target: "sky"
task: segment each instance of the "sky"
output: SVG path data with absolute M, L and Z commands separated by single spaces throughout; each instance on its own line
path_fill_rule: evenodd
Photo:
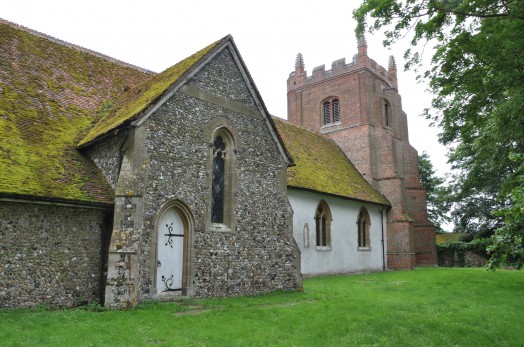
M 190 1 L 164 0 L 44 0 L 0 0 L 0 18 L 22 25 L 68 42 L 73 43 L 155 72 L 160 72 L 211 43 L 231 33 L 270 114 L 287 119 L 286 92 L 286 79 L 293 70 L 297 53 L 302 53 L 309 76 L 315 67 L 324 64 L 328 70 L 333 61 L 342 58 L 350 62 L 357 49 L 352 12 L 362 1 L 343 0 L 304 1 L 292 0 L 194 0 Z M 438 128 L 429 128 L 429 122 L 420 116 L 425 107 L 430 107 L 431 97 L 425 84 L 415 82 L 416 72 L 403 70 L 403 54 L 409 43 L 407 38 L 400 41 L 389 50 L 382 46 L 381 34 L 367 35 L 368 56 L 387 68 L 389 55 L 394 55 L 398 68 L 398 82 L 404 110 L 408 115 L 409 136 L 411 144 L 421 153 L 427 151 L 438 174 L 443 175 L 449 171 L 444 147 L 438 143 Z

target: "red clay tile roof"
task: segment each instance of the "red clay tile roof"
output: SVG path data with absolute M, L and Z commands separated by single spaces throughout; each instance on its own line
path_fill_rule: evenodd
M 152 75 L 148 72 L 110 58 L 21 27 L 5 21 L 0 21 L 0 195 L 16 195 L 90 202 L 112 202 L 112 190 L 103 176 L 92 162 L 75 149 L 75 145 L 99 119 L 104 109 L 124 93 L 124 87 L 139 84 Z

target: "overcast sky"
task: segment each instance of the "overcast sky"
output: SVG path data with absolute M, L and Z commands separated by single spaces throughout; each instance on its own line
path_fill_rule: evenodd
M 286 119 L 286 79 L 293 70 L 296 54 L 302 52 L 309 76 L 315 66 L 325 64 L 328 70 L 333 61 L 344 57 L 349 63 L 357 50 L 354 32 L 355 22 L 352 18 L 352 11 L 361 1 L 343 0 L 327 0 L 312 2 L 293 0 L 214 0 L 179 1 L 175 0 L 87 0 L 83 1 L 65 0 L 0 0 L 0 18 L 7 20 L 150 70 L 160 72 L 211 43 L 228 34 L 232 35 L 270 113 Z M 428 127 L 428 121 L 419 116 L 425 108 L 430 106 L 431 95 L 425 92 L 426 86 L 415 82 L 415 73 L 403 71 L 403 54 L 408 44 L 407 39 L 399 43 L 390 51 L 382 46 L 382 37 L 367 35 L 368 55 L 386 68 L 389 56 L 394 55 L 397 60 L 399 89 L 403 102 L 403 109 L 408 115 L 410 142 L 420 152 L 427 151 L 440 175 L 447 171 L 445 148 L 437 142 L 438 129 Z

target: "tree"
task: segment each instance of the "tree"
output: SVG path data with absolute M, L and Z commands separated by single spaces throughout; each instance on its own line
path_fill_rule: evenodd
M 447 214 L 450 210 L 450 206 L 448 197 L 450 193 L 444 184 L 444 179 L 436 175 L 433 165 L 428 155 L 424 150 L 423 154 L 418 156 L 418 162 L 421 182 L 426 191 L 427 208 L 428 212 L 428 218 L 435 226 L 438 232 L 443 232 L 442 225 L 450 220 Z
M 520 164 L 514 179 L 519 181 L 512 190 L 506 195 L 509 202 L 506 207 L 494 213 L 504 219 L 504 224 L 495 230 L 495 234 L 492 238 L 494 243 L 488 249 L 491 255 L 488 267 L 492 269 L 505 265 L 514 266 L 521 269 L 524 265 L 524 155 L 512 155 L 510 159 Z
M 432 108 L 426 110 L 425 116 L 440 128 L 439 140 L 450 149 L 449 160 L 455 172 L 453 179 L 453 197 L 456 207 L 452 214 L 458 228 L 467 231 L 495 233 L 493 251 L 497 251 L 502 263 L 522 251 L 522 244 L 518 245 L 518 235 L 523 232 L 518 221 L 518 214 L 524 206 L 521 196 L 522 179 L 519 172 L 521 165 L 518 161 L 510 159 L 524 154 L 524 0 L 366 0 L 353 14 L 358 21 L 357 36 L 362 35 L 366 27 L 366 21 L 369 16 L 374 19 L 369 31 L 385 28 L 385 45 L 389 45 L 402 36 L 412 32 L 412 48 L 406 52 L 406 69 L 420 66 L 422 48 L 417 50 L 418 44 L 435 44 L 430 67 L 421 73 L 420 77 L 429 80 L 429 89 L 435 96 L 432 102 Z

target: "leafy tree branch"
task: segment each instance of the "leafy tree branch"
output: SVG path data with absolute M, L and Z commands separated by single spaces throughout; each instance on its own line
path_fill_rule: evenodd
M 429 88 L 434 96 L 431 106 L 426 109 L 424 116 L 440 129 L 439 141 L 449 148 L 449 160 L 454 170 L 449 200 L 455 207 L 452 213 L 456 226 L 463 231 L 477 232 L 489 235 L 503 230 L 508 235 L 519 235 L 518 224 L 514 219 L 524 204 L 519 194 L 523 182 L 520 175 L 521 163 L 511 158 L 524 155 L 524 0 L 422 0 L 365 0 L 353 14 L 358 23 L 356 31 L 358 37 L 367 30 L 371 32 L 381 29 L 385 30 L 384 45 L 390 45 L 401 37 L 411 34 L 411 47 L 405 54 L 407 70 L 421 65 L 421 45 L 432 44 L 434 51 L 430 66 L 425 66 L 418 78 L 429 80 Z M 493 237 L 497 240 L 493 249 L 515 252 L 515 247 L 502 247 L 502 242 L 510 242 L 511 237 Z M 519 259 L 508 255 L 498 259 Z M 371 26 L 366 23 L 372 17 Z

